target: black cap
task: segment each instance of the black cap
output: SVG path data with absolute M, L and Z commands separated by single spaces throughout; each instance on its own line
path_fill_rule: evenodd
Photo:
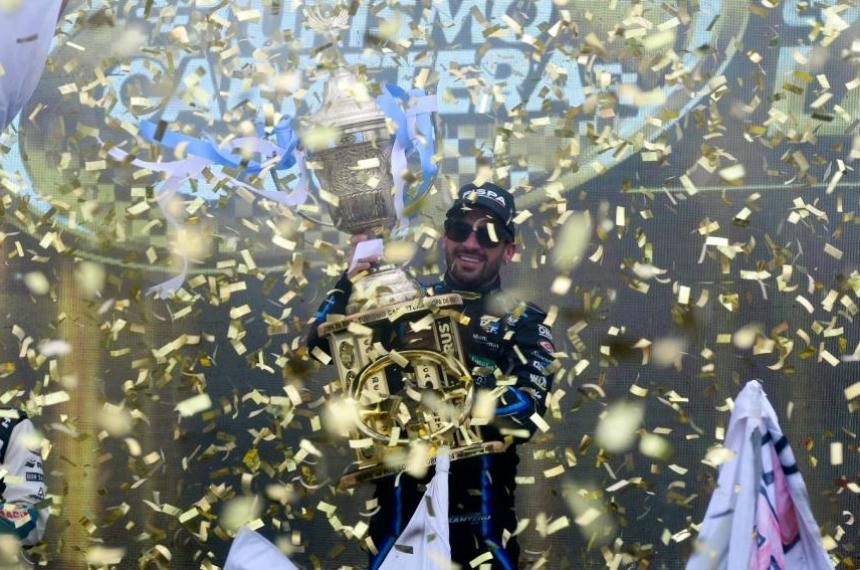
M 460 217 L 472 208 L 482 208 L 489 211 L 500 222 L 503 229 L 508 233 L 511 240 L 515 238 L 516 230 L 513 220 L 517 213 L 514 198 L 510 192 L 495 184 L 489 182 L 485 182 L 479 186 L 472 183 L 467 184 L 460 188 L 457 198 L 447 214 L 448 218 Z

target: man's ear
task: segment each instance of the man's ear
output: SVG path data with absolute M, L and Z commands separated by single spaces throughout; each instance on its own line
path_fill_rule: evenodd
M 510 242 L 505 245 L 504 255 L 503 259 L 505 264 L 509 263 L 511 261 L 517 250 L 517 246 L 515 242 Z

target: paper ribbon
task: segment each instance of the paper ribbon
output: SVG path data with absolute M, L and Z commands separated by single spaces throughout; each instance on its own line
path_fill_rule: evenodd
M 212 163 L 236 169 L 241 169 L 241 175 L 257 175 L 265 169 L 285 170 L 290 168 L 298 162 L 294 154 L 298 146 L 299 139 L 288 118 L 282 118 L 272 131 L 278 144 L 263 138 L 264 133 L 260 132 L 258 137 L 244 137 L 235 139 L 223 145 L 216 145 L 212 140 L 203 140 L 177 132 L 164 130 L 161 137 L 157 138 L 159 124 L 151 121 L 141 121 L 140 126 L 140 134 L 146 139 L 174 149 L 184 144 L 184 150 L 188 155 L 206 159 Z M 237 150 L 252 151 L 268 157 L 278 156 L 278 160 L 273 164 L 268 163 L 262 164 L 252 160 L 245 163 L 231 151 Z
M 405 182 L 402 176 L 408 167 L 408 157 L 417 152 L 420 160 L 422 171 L 422 180 L 415 197 L 414 201 L 420 199 L 429 188 L 438 171 L 438 166 L 432 161 L 435 150 L 435 131 L 432 114 L 437 112 L 437 103 L 435 95 L 427 95 L 425 91 L 418 89 L 407 91 L 393 84 L 385 84 L 382 95 L 377 98 L 377 103 L 388 118 L 394 121 L 397 126 L 390 164 L 391 173 L 395 189 L 394 204 L 399 224 L 394 231 L 394 235 L 403 235 L 408 228 L 409 222 L 408 217 L 404 215 L 405 205 Z
M 273 129 L 277 144 L 261 137 L 245 137 L 233 140 L 219 148 L 210 141 L 205 141 L 179 133 L 166 131 L 159 140 L 154 139 L 159 126 L 151 121 L 141 122 L 140 132 L 146 138 L 173 148 L 184 145 L 188 157 L 182 160 L 165 162 L 149 162 L 136 159 L 130 161 L 134 166 L 166 174 L 167 179 L 157 189 L 156 201 L 161 212 L 168 224 L 174 229 L 179 229 L 181 224 L 166 206 L 184 183 L 190 178 L 202 175 L 204 169 L 214 164 L 240 169 L 238 176 L 260 174 L 271 169 L 282 170 L 297 166 L 300 171 L 295 189 L 290 194 L 257 188 L 235 177 L 219 172 L 212 172 L 218 181 L 226 180 L 264 198 L 291 208 L 306 202 L 308 178 L 304 155 L 298 148 L 298 139 L 288 119 L 284 119 Z M 189 263 L 188 256 L 181 252 L 182 267 L 179 274 L 150 288 L 147 292 L 164 299 L 180 288 L 186 279 Z M 239 150 L 254 152 L 270 159 L 262 163 L 254 161 L 244 162 L 231 152 Z M 108 154 L 120 161 L 127 161 L 128 153 L 114 147 Z

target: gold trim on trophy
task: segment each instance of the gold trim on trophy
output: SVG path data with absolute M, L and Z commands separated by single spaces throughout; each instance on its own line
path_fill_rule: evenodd
M 398 414 L 387 413 L 384 432 L 377 428 L 380 424 L 363 421 L 363 417 L 358 418 L 357 427 L 363 434 L 387 445 L 410 444 L 416 439 L 437 442 L 464 423 L 468 418 L 472 403 L 474 389 L 471 376 L 463 363 L 439 352 L 421 349 L 396 352 L 399 357 L 407 360 L 413 369 L 413 376 L 403 392 L 417 404 L 417 412 L 423 416 L 423 424 L 412 433 L 398 421 Z M 368 401 L 378 412 L 381 402 L 391 398 L 383 375 L 387 368 L 399 365 L 394 356 L 389 352 L 363 369 L 349 387 L 351 397 L 361 405 L 367 399 L 363 397 L 366 386 L 371 386 L 369 392 L 377 397 Z M 402 427 L 396 433 L 393 427 Z M 359 407 L 358 415 L 364 411 Z

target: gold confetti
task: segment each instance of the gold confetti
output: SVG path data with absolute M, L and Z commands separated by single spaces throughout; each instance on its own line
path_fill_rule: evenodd
M 746 168 L 741 164 L 736 164 L 720 170 L 719 173 L 720 177 L 727 182 L 732 183 L 738 182 L 742 180 L 746 174 Z
M 830 244 L 825 244 L 824 248 L 824 252 L 828 255 L 838 260 L 842 260 L 843 252 Z
M 643 404 L 623 401 L 612 405 L 603 413 L 595 431 L 595 442 L 611 453 L 620 453 L 632 446 L 636 438 L 636 433 L 644 419 L 645 409 Z
M 561 296 L 567 294 L 573 282 L 571 278 L 564 276 L 557 276 L 554 280 L 550 289 L 553 294 Z
M 830 461 L 831 465 L 835 466 L 842 465 L 843 461 L 843 444 L 840 442 L 832 442 L 830 445 Z
M 24 277 L 24 281 L 28 289 L 35 295 L 46 295 L 50 290 L 50 283 L 45 275 L 41 272 L 37 271 L 27 273 Z
M 304 131 L 302 135 L 302 142 L 309 151 L 318 151 L 334 146 L 340 137 L 340 133 L 338 129 L 330 127 L 318 126 L 314 126 Z
M 127 550 L 123 547 L 112 547 L 92 546 L 86 550 L 86 562 L 91 565 L 101 567 L 111 565 L 120 564 L 125 557 Z
M 182 417 L 189 417 L 209 409 L 212 407 L 212 401 L 208 394 L 203 393 L 184 400 L 177 404 L 174 409 L 178 411 Z
M 418 246 L 415 242 L 402 240 L 387 240 L 384 245 L 383 257 L 386 262 L 398 265 L 410 262 L 416 254 L 418 250 Z
M 670 444 L 663 438 L 654 434 L 643 434 L 641 438 L 639 448 L 641 453 L 646 456 L 664 460 L 668 458 L 672 452 Z
M 587 212 L 582 213 L 576 212 L 567 217 L 559 232 L 556 246 L 552 251 L 552 260 L 554 265 L 563 272 L 569 272 L 580 264 L 588 247 L 592 231 L 591 215 Z M 552 290 L 554 294 L 562 295 L 566 293 L 560 284 L 557 290 L 554 283 Z M 557 281 L 563 278 L 559 277 Z
M 855 383 L 844 389 L 844 395 L 847 400 L 852 400 L 860 396 L 860 382 L 855 382 Z
M 589 508 L 575 519 L 576 524 L 580 526 L 586 527 L 594 523 L 597 519 L 601 517 L 601 512 L 595 508 Z
M 34 400 L 37 406 L 47 407 L 70 401 L 72 397 L 64 389 L 59 391 L 35 397 Z

